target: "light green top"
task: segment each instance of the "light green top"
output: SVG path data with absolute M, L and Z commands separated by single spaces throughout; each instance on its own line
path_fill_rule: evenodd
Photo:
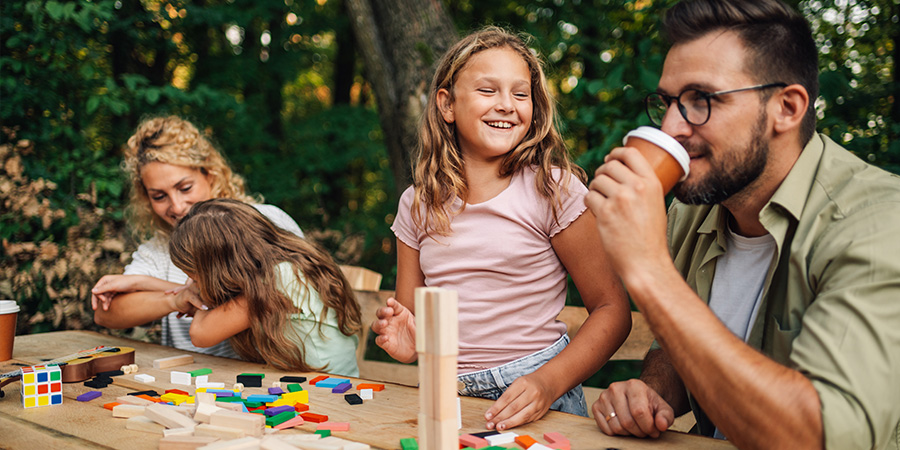
M 821 400 L 826 449 L 900 449 L 900 178 L 867 164 L 821 134 L 809 142 L 789 174 L 759 215 L 761 222 L 777 242 L 776 264 L 768 270 L 759 314 L 750 331 L 748 343 L 776 361 L 808 376 Z M 675 202 L 670 209 L 668 237 L 675 265 L 698 295 L 708 303 L 717 257 L 725 252 L 726 209 L 720 206 L 690 206 Z M 715 428 L 691 396 L 691 402 L 702 434 L 711 435 Z
M 290 298 L 299 309 L 299 313 L 291 315 L 288 324 L 293 329 L 286 333 L 286 337 L 303 348 L 306 363 L 315 368 L 324 367 L 323 371 L 331 374 L 355 377 L 359 375 L 356 359 L 356 351 L 358 343 L 358 335 L 346 336 L 339 329 L 336 310 L 330 308 L 323 319 L 322 314 L 324 305 L 315 289 L 306 290 L 305 278 L 302 283 L 294 274 L 293 265 L 287 261 L 277 264 L 278 276 L 278 289 Z

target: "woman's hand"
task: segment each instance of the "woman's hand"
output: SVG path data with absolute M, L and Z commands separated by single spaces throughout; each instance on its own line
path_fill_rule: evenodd
M 99 280 L 91 290 L 92 309 L 97 310 L 99 306 L 105 311 L 109 309 L 110 304 L 115 296 L 120 293 L 132 292 L 148 290 L 153 290 L 152 287 L 151 277 L 140 275 L 105 275 Z
M 210 309 L 201 301 L 199 290 L 197 286 L 192 279 L 188 278 L 187 282 L 183 285 L 173 289 L 167 290 L 164 294 L 172 296 L 171 302 L 173 310 L 178 312 L 178 317 L 189 316 L 193 316 L 194 312 L 198 310 L 206 310 Z
M 389 298 L 386 303 L 386 307 L 379 309 L 376 313 L 377 320 L 372 323 L 372 330 L 378 335 L 375 341 L 377 345 L 383 349 L 392 357 L 400 362 L 409 363 L 417 359 L 415 344 L 416 325 L 414 314 L 394 298 Z

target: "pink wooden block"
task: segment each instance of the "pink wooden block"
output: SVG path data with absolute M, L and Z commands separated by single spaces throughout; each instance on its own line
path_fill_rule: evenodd
M 550 433 L 545 433 L 543 437 L 549 443 L 551 447 L 561 450 L 570 450 L 570 443 L 568 439 L 561 434 L 557 432 L 552 432 Z
M 318 430 L 344 431 L 349 431 L 350 427 L 349 422 L 324 422 L 318 424 L 317 429 Z
M 303 425 L 305 420 L 299 415 L 295 417 L 273 427 L 276 429 L 282 430 L 295 427 L 296 426 Z
M 467 434 L 459 437 L 460 444 L 469 447 L 476 449 L 481 448 L 488 447 L 489 445 L 488 441 L 480 437 Z

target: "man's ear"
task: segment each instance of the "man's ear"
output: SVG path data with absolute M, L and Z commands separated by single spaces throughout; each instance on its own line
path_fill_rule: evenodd
M 452 107 L 451 97 L 450 92 L 446 89 L 442 88 L 438 90 L 436 97 L 436 102 L 438 107 L 445 122 L 450 123 L 455 123 L 455 116 Z
M 775 112 L 770 115 L 774 118 L 775 132 L 782 133 L 788 132 L 794 129 L 799 129 L 801 125 L 810 103 L 810 99 L 807 91 L 801 84 L 792 84 L 782 89 L 780 93 L 775 94 L 773 97 L 774 104 L 772 106 Z

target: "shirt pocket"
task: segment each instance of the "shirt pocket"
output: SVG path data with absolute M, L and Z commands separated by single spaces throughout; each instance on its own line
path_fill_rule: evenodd
M 778 317 L 771 315 L 770 318 L 775 325 L 772 336 L 769 356 L 776 361 L 784 365 L 788 365 L 793 341 L 799 334 L 802 328 L 802 324 L 798 322 L 795 326 L 791 326 L 789 319 L 784 325 Z

